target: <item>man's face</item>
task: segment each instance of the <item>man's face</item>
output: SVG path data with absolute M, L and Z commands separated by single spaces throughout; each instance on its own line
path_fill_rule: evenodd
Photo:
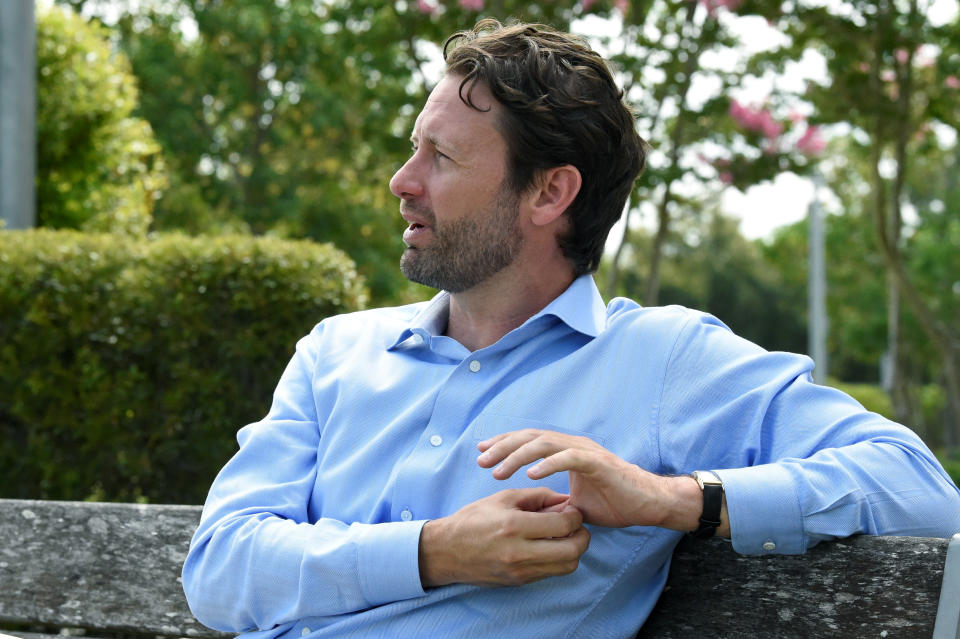
M 474 86 L 473 103 L 490 110 L 482 112 L 465 105 L 459 96 L 460 77 L 446 76 L 435 88 L 416 122 L 412 138 L 414 153 L 390 181 L 391 191 L 401 199 L 401 214 L 409 224 L 404 234 L 405 250 L 401 258 L 401 270 L 409 280 L 454 293 L 470 289 L 510 265 L 523 243 L 518 216 L 519 197 L 509 186 L 506 178 L 507 146 L 494 123 L 501 108 L 484 85 Z

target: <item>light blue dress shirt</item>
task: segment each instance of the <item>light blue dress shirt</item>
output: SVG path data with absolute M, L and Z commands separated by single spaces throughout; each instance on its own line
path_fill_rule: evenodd
M 238 432 L 239 450 L 213 484 L 182 574 L 185 591 L 194 614 L 208 626 L 258 637 L 475 637 L 494 638 L 629 637 L 635 634 L 661 592 L 678 532 L 649 527 L 614 529 L 590 526 L 591 542 L 576 572 L 520 587 L 486 588 L 462 585 L 423 590 L 418 573 L 418 543 L 421 525 L 504 488 L 544 485 L 566 493 L 566 473 L 533 483 L 522 471 L 502 482 L 476 464 L 478 442 L 499 433 L 530 427 L 588 436 L 630 462 L 661 475 L 714 469 L 724 482 L 734 549 L 745 554 L 800 553 L 822 539 L 859 533 L 946 536 L 960 529 L 960 494 L 925 445 L 909 430 L 866 411 L 846 394 L 810 382 L 810 358 L 765 350 L 736 336 L 712 316 L 677 307 L 647 309 L 621 298 L 604 305 L 591 277 L 583 276 L 543 310 L 491 346 L 472 352 L 444 335 L 450 298 L 443 292 L 430 302 L 328 318 L 302 339 L 277 388 L 268 416 Z

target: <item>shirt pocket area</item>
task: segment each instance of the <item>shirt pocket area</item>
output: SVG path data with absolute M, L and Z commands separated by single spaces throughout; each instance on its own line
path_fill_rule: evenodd
M 548 430 L 576 436 L 588 437 L 601 446 L 606 446 L 604 438 L 594 433 L 569 428 L 538 420 L 522 417 L 491 413 L 484 413 L 477 417 L 473 425 L 473 438 L 476 443 L 500 434 L 518 430 L 529 429 Z

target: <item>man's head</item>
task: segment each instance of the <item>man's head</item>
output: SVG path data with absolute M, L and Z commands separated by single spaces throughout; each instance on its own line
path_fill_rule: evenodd
M 443 44 L 448 76 L 459 77 L 459 97 L 474 109 L 486 109 L 472 99 L 479 85 L 487 89 L 498 103 L 497 126 L 507 145 L 507 181 L 512 191 L 520 194 L 534 185 L 544 170 L 566 165 L 575 166 L 582 178 L 581 189 L 566 211 L 567 231 L 559 239 L 561 251 L 573 266 L 574 276 L 592 272 L 598 267 L 609 230 L 620 217 L 635 180 L 645 163 L 644 143 L 635 131 L 633 118 L 603 59 L 578 38 L 540 25 L 503 26 L 491 19 L 479 22 L 472 30 L 454 34 Z
M 496 124 L 500 106 L 483 86 L 476 87 L 474 98 L 480 109 L 469 106 L 459 98 L 459 81 L 448 74 L 433 90 L 417 119 L 411 138 L 414 153 L 390 180 L 391 191 L 401 199 L 401 213 L 410 225 L 403 235 L 407 247 L 401 259 L 401 270 L 410 280 L 453 293 L 460 293 L 485 282 L 514 263 L 524 245 L 525 236 L 519 219 L 520 197 L 509 185 L 507 162 L 507 145 Z

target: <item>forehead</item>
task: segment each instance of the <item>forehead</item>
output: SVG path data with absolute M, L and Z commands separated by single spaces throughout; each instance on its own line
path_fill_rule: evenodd
M 460 98 L 460 85 L 462 78 L 458 76 L 446 75 L 431 93 L 423 109 L 417 118 L 413 134 L 414 138 L 446 143 L 454 146 L 475 145 L 485 142 L 504 142 L 497 127 L 497 119 L 502 108 L 482 82 L 472 86 L 471 101 L 482 111 L 468 105 Z M 466 85 L 463 92 L 465 97 L 471 85 Z

